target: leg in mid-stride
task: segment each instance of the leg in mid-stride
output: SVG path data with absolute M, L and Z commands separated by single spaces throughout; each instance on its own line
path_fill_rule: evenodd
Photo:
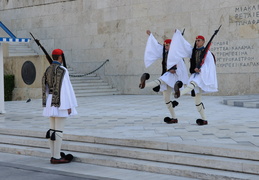
M 195 100 L 195 104 L 198 112 L 200 113 L 201 117 L 201 119 L 197 119 L 196 122 L 199 125 L 207 125 L 209 121 L 205 120 L 206 118 L 204 110 L 204 105 L 201 100 L 201 88 L 199 88 L 199 93 L 195 94 L 194 96 Z M 182 87 L 182 83 L 181 81 L 177 81 L 174 86 L 174 92 L 175 90 L 174 97 L 177 98 L 178 98 L 185 94 L 192 92 L 193 92 L 195 87 L 197 87 L 197 84 L 194 82 L 193 81 L 188 84 L 181 92 L 180 89 Z
M 140 81 L 139 88 L 142 89 L 146 87 L 153 88 L 153 89 L 155 92 L 159 92 L 160 86 L 161 84 L 166 86 L 166 90 L 163 91 L 163 93 L 164 101 L 171 115 L 171 119 L 170 117 L 165 117 L 164 120 L 165 123 L 170 124 L 178 123 L 178 119 L 177 119 L 175 114 L 174 109 L 178 104 L 178 102 L 174 100 L 175 101 L 171 101 L 172 88 L 170 86 L 166 85 L 166 83 L 161 80 L 162 79 L 157 79 L 153 81 L 151 81 L 147 83 L 146 82 L 150 77 L 151 76 L 147 73 L 143 73 L 140 79 Z

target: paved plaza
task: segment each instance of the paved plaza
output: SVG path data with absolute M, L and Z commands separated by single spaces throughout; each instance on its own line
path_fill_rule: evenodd
M 95 96 L 78 98 L 78 115 L 67 119 L 64 134 L 81 135 L 114 138 L 148 140 L 178 143 L 210 145 L 222 147 L 231 147 L 258 148 L 259 144 L 259 108 L 256 108 L 259 101 L 259 95 L 235 96 L 203 96 L 203 101 L 209 124 L 205 126 L 198 126 L 195 122 L 197 118 L 200 118 L 195 106 L 193 97 L 189 96 L 183 96 L 178 99 L 179 104 L 175 109 L 179 123 L 177 124 L 167 124 L 163 122 L 163 118 L 170 115 L 163 101 L 162 95 L 116 95 L 114 96 Z M 29 102 L 23 101 L 10 101 L 5 103 L 6 114 L 0 116 L 0 128 L 27 130 L 46 132 L 49 128 L 49 119 L 42 116 L 42 112 L 41 99 L 33 99 Z M 32 157 L 27 160 L 28 165 L 36 167 L 38 157 Z M 0 161 L 11 159 L 15 156 L 7 156 Z M 171 176 L 165 175 L 160 175 L 167 177 L 166 179 Z M 33 159 L 36 163 L 29 162 Z M 97 174 L 89 174 L 95 176 Z
M 203 126 L 199 126 L 195 124 L 196 119 L 200 117 L 194 104 L 194 99 L 189 96 L 184 96 L 178 99 L 179 104 L 175 109 L 178 119 L 178 124 L 167 124 L 163 122 L 163 118 L 170 115 L 163 101 L 162 95 L 118 95 L 114 96 L 98 96 L 78 98 L 78 115 L 67 119 L 64 134 L 84 135 L 115 138 L 146 139 L 174 142 L 190 142 L 213 143 L 232 145 L 259 146 L 259 108 L 255 108 L 239 107 L 223 104 L 224 99 L 230 100 L 234 97 L 212 96 L 202 96 L 209 125 Z M 41 99 L 33 99 L 29 102 L 23 101 L 10 101 L 5 103 L 6 114 L 0 116 L 0 128 L 26 129 L 40 131 L 47 131 L 49 127 L 49 123 L 48 118 L 42 116 Z M 259 102 L 259 95 L 238 96 L 234 99 L 241 99 L 246 102 L 250 97 L 251 100 Z

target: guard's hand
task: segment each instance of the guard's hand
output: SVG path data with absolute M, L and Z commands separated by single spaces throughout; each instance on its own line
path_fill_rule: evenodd
M 67 110 L 69 115 L 70 115 L 72 111 L 71 112 L 71 108 Z
M 197 73 L 200 73 L 202 71 L 200 69 L 196 68 L 193 70 Z
M 176 71 L 175 69 L 172 69 L 168 71 L 173 74 L 177 72 Z

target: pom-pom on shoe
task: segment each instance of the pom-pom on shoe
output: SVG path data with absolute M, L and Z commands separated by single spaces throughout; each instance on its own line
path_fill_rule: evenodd
M 173 118 L 167 117 L 164 118 L 164 122 L 166 122 L 168 124 L 178 123 L 178 120 Z
M 174 100 L 173 102 L 172 100 L 172 104 L 173 108 L 177 106 L 178 106 L 179 103 L 178 102 Z
M 65 158 L 65 156 L 66 156 L 64 152 L 60 152 L 60 156 L 63 158 Z
M 155 92 L 159 92 L 160 90 L 160 85 L 159 85 L 153 88 L 154 93 Z
M 71 154 L 66 154 L 63 152 L 60 153 L 60 154 L 62 158 L 64 158 L 70 162 L 73 160 L 74 156 Z
M 208 123 L 208 121 L 200 119 L 197 119 L 196 122 L 198 125 L 207 125 Z
M 66 157 L 64 158 L 70 162 L 73 160 L 74 156 L 72 154 L 68 154 L 65 156 Z

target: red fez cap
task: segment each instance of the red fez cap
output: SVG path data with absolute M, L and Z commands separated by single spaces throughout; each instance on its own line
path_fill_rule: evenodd
M 60 49 L 55 49 L 52 51 L 52 55 L 62 55 L 63 53 L 64 52 Z
M 201 39 L 205 41 L 205 38 L 203 36 L 199 35 L 195 38 L 197 39 Z
M 171 39 L 166 39 L 164 42 L 164 44 L 170 44 L 171 43 Z

